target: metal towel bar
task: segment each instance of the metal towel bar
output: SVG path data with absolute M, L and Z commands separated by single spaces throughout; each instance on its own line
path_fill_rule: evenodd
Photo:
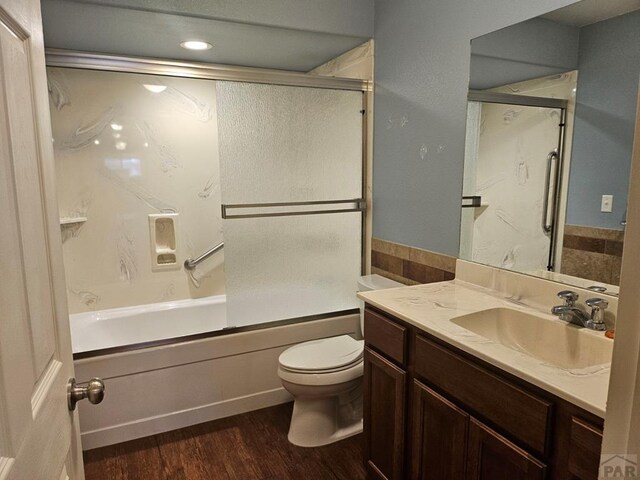
M 224 248 L 224 242 L 222 242 L 208 250 L 198 257 L 194 259 L 188 258 L 185 260 L 184 265 L 185 269 L 189 270 L 193 270 L 199 264 L 216 253 Z
M 222 219 L 228 219 L 274 217 L 326 214 L 353 212 L 363 212 L 366 207 L 365 199 L 359 199 L 337 200 L 311 201 L 297 202 L 260 203 L 248 204 L 222 204 Z M 313 209 L 315 208 L 284 211 L 277 209 L 284 207 L 311 207 L 325 205 L 346 205 L 352 204 L 352 208 L 345 208 Z M 253 212 L 245 214 L 230 214 L 228 211 L 233 209 L 253 209 Z M 264 209 L 259 212 L 254 211 Z

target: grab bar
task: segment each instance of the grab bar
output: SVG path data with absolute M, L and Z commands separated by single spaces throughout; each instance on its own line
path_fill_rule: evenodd
M 185 260 L 184 265 L 185 269 L 189 270 L 193 270 L 199 264 L 216 253 L 224 248 L 224 242 L 222 242 L 208 250 L 198 257 L 194 259 L 188 258 Z
M 555 215 L 556 205 L 559 159 L 558 149 L 556 147 L 548 154 L 547 159 L 544 190 L 543 205 L 542 228 L 545 233 L 551 233 L 555 222 Z M 552 207 L 551 215 L 549 219 L 549 199 L 552 165 L 555 158 L 555 164 L 553 193 L 554 197 Z

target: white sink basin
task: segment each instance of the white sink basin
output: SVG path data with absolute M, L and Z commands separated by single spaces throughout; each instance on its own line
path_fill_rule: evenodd
M 613 341 L 605 337 L 603 332 L 595 332 L 584 329 L 556 320 L 508 308 L 493 308 L 454 318 L 450 321 L 487 339 L 524 353 L 551 365 L 565 369 L 582 369 L 610 363 L 612 354 Z

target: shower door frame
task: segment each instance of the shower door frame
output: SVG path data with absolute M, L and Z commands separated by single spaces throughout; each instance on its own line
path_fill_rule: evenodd
M 66 68 L 187 78 L 221 81 L 228 81 L 309 88 L 320 88 L 334 90 L 360 91 L 362 95 L 362 136 L 361 197 L 350 201 L 357 203 L 357 211 L 361 211 L 361 274 L 368 272 L 367 251 L 370 215 L 367 215 L 367 207 L 370 203 L 367 186 L 368 172 L 368 126 L 371 119 L 368 96 L 373 90 L 373 82 L 367 80 L 336 77 L 325 77 L 299 72 L 172 60 L 103 54 L 71 50 L 50 48 L 45 50 L 46 67 Z M 345 310 L 243 326 L 137 344 L 122 346 L 82 353 L 83 358 L 158 346 L 254 330 L 360 313 L 358 308 Z M 344 209 L 344 212 L 356 211 Z
M 555 98 L 530 96 L 478 90 L 469 90 L 467 100 L 475 102 L 525 106 L 526 107 L 540 107 L 560 110 L 560 119 L 557 149 L 558 153 L 558 160 L 557 173 L 554 180 L 555 186 L 553 194 L 554 204 L 552 209 L 554 218 L 550 231 L 550 246 L 547 263 L 547 271 L 555 271 L 557 252 L 561 252 L 560 239 L 558 233 L 558 221 L 562 218 L 560 209 L 563 202 L 561 200 L 565 159 L 565 138 L 566 132 L 568 100 Z M 547 216 L 547 211 L 542 213 Z

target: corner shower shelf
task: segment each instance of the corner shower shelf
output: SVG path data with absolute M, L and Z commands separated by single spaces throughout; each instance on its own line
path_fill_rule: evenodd
M 87 217 L 61 217 L 60 219 L 60 223 L 61 227 L 74 225 L 84 223 L 87 221 Z

